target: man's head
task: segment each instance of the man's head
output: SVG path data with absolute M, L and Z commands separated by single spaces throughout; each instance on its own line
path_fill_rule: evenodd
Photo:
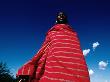
M 67 16 L 63 13 L 65 12 L 59 12 L 57 15 L 56 24 L 66 24 L 67 22 Z

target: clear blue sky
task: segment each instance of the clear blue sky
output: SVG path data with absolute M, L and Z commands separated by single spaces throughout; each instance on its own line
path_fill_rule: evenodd
M 83 50 L 91 49 L 90 50 L 89 55 L 85 56 L 89 69 L 93 71 L 95 73 L 92 73 L 91 78 L 91 82 L 110 82 L 109 76 L 110 76 L 110 25 L 110 4 L 109 0 L 39 0 L 1 0 L 0 3 L 0 61 L 2 61 L 6 62 L 11 69 L 14 74 L 17 69 L 34 56 L 34 55 L 39 49 L 41 45 L 44 40 L 46 32 L 53 26 L 55 22 L 56 14 L 59 11 L 64 11 L 68 16 L 69 23 L 72 27 L 74 29 L 77 31 L 80 41 L 82 49 Z M 100 45 L 95 49 L 95 51 L 92 50 L 92 44 L 96 42 L 99 42 Z M 104 69 L 99 68 L 99 62 L 101 62 L 102 61 L 106 63 L 104 64 L 107 64 Z

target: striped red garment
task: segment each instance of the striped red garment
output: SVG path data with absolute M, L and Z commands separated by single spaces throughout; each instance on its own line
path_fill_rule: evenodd
M 80 47 L 80 43 L 76 32 L 72 30 L 72 29 L 69 25 L 65 24 L 57 24 L 51 28 L 47 33 L 46 39 L 45 40 L 41 48 L 38 52 L 31 60 L 21 67 L 18 71 L 17 76 L 22 75 L 29 75 L 31 79 L 31 82 L 90 82 L 90 80 L 88 70 L 85 59 L 84 58 L 82 51 Z

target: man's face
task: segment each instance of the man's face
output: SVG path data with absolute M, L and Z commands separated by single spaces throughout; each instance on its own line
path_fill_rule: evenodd
M 67 23 L 67 19 L 66 15 L 62 12 L 61 12 L 59 13 L 58 13 L 57 17 L 56 24 L 66 24 Z
M 58 15 L 58 19 L 61 21 L 62 21 L 66 18 L 62 12 L 61 11 Z

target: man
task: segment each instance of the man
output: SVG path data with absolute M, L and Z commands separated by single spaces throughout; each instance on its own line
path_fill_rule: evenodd
M 67 17 L 63 12 L 59 12 L 57 16 L 56 23 L 47 33 L 47 34 L 46 38 L 41 48 L 35 56 L 28 62 L 19 69 L 17 75 L 19 82 L 90 82 L 88 70 L 84 57 L 82 51 L 80 47 L 80 43 L 77 37 L 77 33 L 73 30 L 72 29 L 68 24 Z

